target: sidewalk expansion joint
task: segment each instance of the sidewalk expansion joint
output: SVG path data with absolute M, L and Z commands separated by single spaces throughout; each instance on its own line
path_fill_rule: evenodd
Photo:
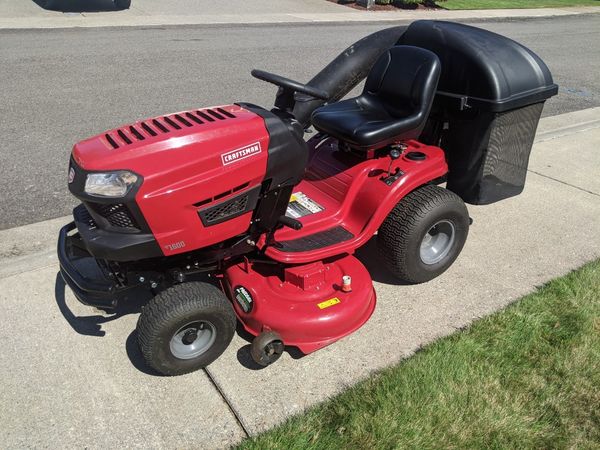
M 580 187 L 572 184 L 553 177 L 544 174 L 533 170 L 528 169 L 528 171 L 544 178 L 546 178 L 562 184 L 578 190 L 592 195 L 600 197 L 600 193 L 597 193 Z
M 215 388 L 230 411 L 236 420 L 237 423 L 247 438 L 249 438 L 251 434 L 241 415 L 235 408 L 232 402 L 220 384 L 212 374 L 208 367 L 203 369 L 210 381 Z

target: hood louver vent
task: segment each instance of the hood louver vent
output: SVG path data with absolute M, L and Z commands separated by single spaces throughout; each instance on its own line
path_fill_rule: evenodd
M 109 145 L 114 149 L 122 148 L 133 143 L 143 141 L 146 139 L 187 128 L 199 126 L 208 123 L 232 119 L 236 117 L 234 114 L 221 108 L 208 109 L 185 112 L 143 121 L 134 125 L 128 126 L 106 133 L 104 136 Z

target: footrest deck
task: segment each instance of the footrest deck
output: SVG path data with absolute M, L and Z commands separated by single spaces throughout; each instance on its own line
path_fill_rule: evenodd
M 278 250 L 282 252 L 292 252 L 292 253 L 309 251 L 327 247 L 352 239 L 354 236 L 352 233 L 341 226 L 338 226 L 333 228 L 320 232 L 305 236 L 301 238 L 286 241 L 278 242 L 273 245 Z

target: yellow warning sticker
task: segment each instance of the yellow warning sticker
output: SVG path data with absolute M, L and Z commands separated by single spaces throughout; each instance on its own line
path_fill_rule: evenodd
M 325 309 L 340 303 L 341 301 L 339 298 L 335 297 L 333 298 L 332 298 L 323 302 L 317 304 L 317 305 L 319 308 L 320 309 Z
M 318 213 L 324 210 L 322 206 L 310 198 L 305 194 L 301 192 L 296 192 L 291 195 L 286 212 L 286 216 L 297 219 L 308 215 Z

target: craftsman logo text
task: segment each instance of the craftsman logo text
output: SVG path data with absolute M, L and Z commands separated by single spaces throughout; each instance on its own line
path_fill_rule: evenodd
M 231 151 L 221 155 L 223 165 L 227 165 L 248 157 L 252 156 L 261 152 L 261 147 L 259 142 L 255 143 L 236 150 Z

